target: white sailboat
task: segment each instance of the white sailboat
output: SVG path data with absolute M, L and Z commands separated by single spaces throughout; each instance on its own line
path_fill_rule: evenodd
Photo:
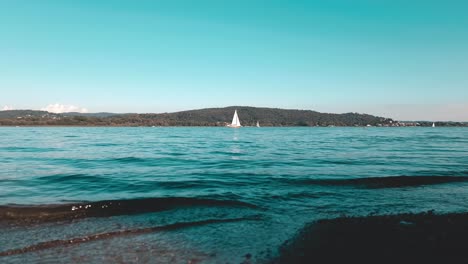
M 256 127 L 260 127 L 259 122 L 257 120 Z
M 433 122 L 432 127 L 435 127 L 435 123 L 434 124 Z
M 234 128 L 240 128 L 241 126 L 241 125 L 237 112 L 237 110 L 235 110 L 235 111 L 232 122 L 230 125 L 226 125 L 229 127 Z

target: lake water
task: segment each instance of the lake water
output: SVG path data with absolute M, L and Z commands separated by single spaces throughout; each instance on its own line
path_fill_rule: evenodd
M 188 263 L 240 263 L 249 252 L 253 263 L 261 263 L 275 256 L 280 245 L 306 224 L 318 219 L 347 215 L 360 215 L 426 211 L 447 212 L 467 211 L 468 187 L 468 128 L 246 128 L 237 129 L 219 128 L 55 128 L 21 127 L 17 128 L 0 128 L 0 255 L 1 263 L 57 262 L 62 263 L 78 262 L 97 263 L 107 262 Z M 5 253 L 16 249 L 20 250 L 12 254 Z

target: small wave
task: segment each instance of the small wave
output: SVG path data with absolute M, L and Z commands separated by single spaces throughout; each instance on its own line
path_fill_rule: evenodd
M 2 147 L 0 150 L 8 152 L 45 152 L 60 151 L 60 149 L 47 147 Z
M 202 181 L 204 180 L 186 180 L 182 181 L 167 181 L 157 182 L 157 186 L 170 189 L 185 189 L 189 188 L 193 189 L 196 188 L 207 188 L 220 186 L 224 183 L 222 181 L 210 180 Z
M 170 154 L 170 157 L 149 158 L 133 157 L 134 156 L 116 158 L 96 160 L 98 162 L 110 163 L 127 164 L 137 164 L 139 165 L 155 167 L 167 165 L 181 164 L 182 160 L 185 165 L 192 163 L 197 163 L 200 161 L 193 159 L 194 160 L 186 159 L 181 160 L 180 157 L 181 155 L 174 155 Z
M 216 155 L 233 156 L 245 156 L 246 154 L 246 153 L 231 151 L 213 151 L 210 153 Z
M 120 158 L 117 158 L 108 160 L 108 161 L 112 161 L 128 163 L 132 162 L 133 163 L 146 162 L 147 160 L 147 159 L 135 157 L 124 157 Z
M 218 219 L 209 219 L 192 222 L 182 222 L 166 225 L 135 229 L 129 229 L 117 231 L 102 233 L 63 240 L 55 240 L 43 242 L 22 248 L 9 250 L 0 252 L 0 256 L 8 256 L 43 250 L 61 246 L 68 246 L 100 240 L 108 239 L 121 236 L 132 235 L 136 235 L 149 233 L 163 231 L 169 231 L 211 224 L 245 221 L 252 221 L 261 220 L 261 215 L 254 215 L 252 216 L 238 218 Z
M 109 181 L 109 179 L 103 176 L 98 175 L 76 174 L 55 174 L 53 175 L 41 176 L 34 179 L 34 181 L 43 181 L 49 183 L 47 184 L 56 183 L 67 182 L 68 185 L 71 182 L 89 182 L 87 183 L 94 182 L 104 182 Z
M 202 199 L 198 198 L 171 197 L 165 198 L 147 198 L 127 200 L 111 200 L 91 202 L 85 202 L 65 204 L 45 205 L 30 206 L 24 205 L 14 205 L 0 206 L 0 221 L 6 221 L 21 224 L 47 222 L 78 219 L 92 217 L 107 217 L 111 216 L 140 214 L 168 210 L 183 207 L 209 206 L 214 207 L 239 207 L 258 208 L 255 205 L 244 202 L 233 200 Z
M 339 195 L 333 192 L 327 192 L 321 191 L 319 192 L 304 192 L 288 193 L 287 196 L 289 198 L 299 198 L 297 199 L 304 198 L 321 198 L 325 196 L 335 196 Z
M 468 172 L 467 170 L 463 170 L 466 166 L 459 166 L 463 168 L 462 169 L 462 170 L 441 170 L 436 172 L 433 170 L 424 170 L 418 171 L 418 175 L 421 176 L 431 176 L 436 175 L 440 177 L 441 176 L 453 177 L 455 176 L 464 177 L 468 177 Z M 452 165 L 453 168 L 457 166 Z
M 122 144 L 112 143 L 96 143 L 94 144 L 93 145 L 93 146 L 100 147 L 106 147 L 115 146 L 119 146 Z
M 341 186 L 351 186 L 369 188 L 387 188 L 408 187 L 426 185 L 431 185 L 448 183 L 457 182 L 468 182 L 468 177 L 464 176 L 390 176 L 388 177 L 370 177 L 364 178 L 342 179 L 319 179 L 297 180 L 291 180 L 296 184 L 318 185 Z
M 204 188 L 218 188 L 216 187 L 222 188 L 228 186 L 234 187 L 237 186 L 246 186 L 252 184 L 250 181 L 244 180 L 231 180 L 228 179 L 224 180 L 189 180 L 169 181 L 165 181 L 157 182 L 157 186 L 160 187 L 171 189 Z

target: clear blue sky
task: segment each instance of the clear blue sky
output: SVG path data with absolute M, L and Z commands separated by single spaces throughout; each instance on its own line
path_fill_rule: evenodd
M 468 120 L 468 1 L 380 1 L 372 0 L 286 1 L 264 0 L 207 1 L 203 0 L 182 1 L 132 0 L 125 1 L 67 0 L 0 0 L 0 107 L 7 105 L 19 109 L 38 109 L 56 103 L 87 108 L 91 112 L 105 111 L 122 112 L 161 112 L 220 106 L 241 105 L 308 109 L 330 112 L 366 112 L 400 119 L 455 120 Z

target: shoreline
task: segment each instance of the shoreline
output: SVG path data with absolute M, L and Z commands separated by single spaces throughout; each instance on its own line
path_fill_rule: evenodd
M 163 128 L 167 127 L 176 128 L 225 128 L 223 127 L 230 128 L 226 126 L 169 126 L 171 125 L 165 126 L 127 126 L 123 125 L 109 126 L 104 126 L 82 125 L 18 125 L 20 126 L 14 125 L 0 125 L 0 128 L 4 127 L 8 128 L 27 127 L 69 127 L 92 128 L 135 128 L 139 127 L 146 128 Z M 252 126 L 243 126 L 240 128 L 257 128 L 261 129 L 262 128 L 333 128 L 337 127 L 342 128 L 399 128 L 433 128 L 429 126 L 369 126 L 340 126 L 335 126 L 264 126 L 260 127 Z M 439 126 L 434 128 L 468 128 L 468 124 L 467 126 Z
M 288 109 L 242 106 L 230 106 L 222 108 L 208 108 L 165 113 L 112 113 L 108 112 L 88 113 L 79 113 L 73 112 L 57 113 L 34 110 L 16 110 L 0 111 L 0 126 L 115 126 L 122 127 L 145 126 L 173 126 L 222 127 L 230 124 L 234 113 L 238 113 L 238 123 L 242 125 L 255 126 L 259 122 L 261 127 L 331 127 L 335 126 L 344 127 L 427 127 L 452 127 L 456 126 L 468 127 L 468 122 L 443 120 L 434 121 L 422 120 L 395 120 L 391 118 L 372 115 L 364 113 L 351 112 L 343 113 L 324 113 L 311 110 Z

